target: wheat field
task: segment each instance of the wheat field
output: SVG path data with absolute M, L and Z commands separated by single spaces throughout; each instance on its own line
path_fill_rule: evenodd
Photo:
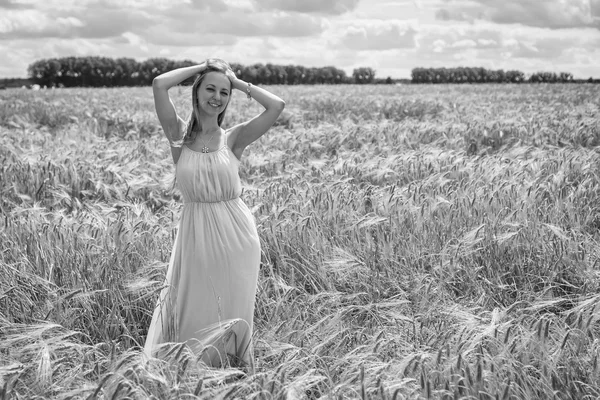
M 287 102 L 287 109 L 269 133 L 247 149 L 242 162 L 243 199 L 254 213 L 263 246 L 255 318 L 256 373 L 250 376 L 235 368 L 207 369 L 185 348 L 175 343 L 164 359 L 147 359 L 141 351 L 176 232 L 181 204 L 177 192 L 171 191 L 174 168 L 154 111 L 151 88 L 8 90 L 0 92 L 0 399 L 216 399 L 597 399 L 600 395 L 600 92 L 592 85 L 273 86 L 269 88 Z M 260 112 L 259 106 L 238 93 L 233 99 L 224 123 L 229 127 Z M 190 88 L 180 87 L 170 91 L 181 114 L 189 115 Z

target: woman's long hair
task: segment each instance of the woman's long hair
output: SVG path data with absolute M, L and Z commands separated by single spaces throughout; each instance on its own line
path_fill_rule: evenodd
M 198 76 L 195 80 L 192 87 L 192 112 L 188 121 L 183 139 L 183 143 L 192 143 L 197 135 L 200 117 L 200 111 L 198 101 L 198 88 L 206 76 L 210 72 L 220 72 L 224 74 L 229 71 L 233 72 L 229 64 L 224 60 L 216 58 L 211 58 L 206 60 L 206 67 Z M 217 122 L 220 127 L 221 125 L 231 97 L 231 87 L 230 92 L 226 107 L 217 117 Z

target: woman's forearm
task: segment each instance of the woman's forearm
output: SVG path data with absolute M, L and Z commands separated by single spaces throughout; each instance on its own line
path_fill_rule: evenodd
M 158 76 L 153 79 L 153 86 L 168 89 L 199 73 L 205 68 L 204 62 L 201 64 L 188 67 L 184 67 L 169 71 L 162 74 Z
M 281 110 L 285 107 L 285 103 L 282 99 L 266 90 L 256 86 L 252 85 L 248 86 L 248 83 L 240 79 L 236 79 L 234 82 L 234 87 L 242 92 L 246 95 L 249 86 L 250 92 L 250 96 L 254 99 L 266 109 L 274 109 Z

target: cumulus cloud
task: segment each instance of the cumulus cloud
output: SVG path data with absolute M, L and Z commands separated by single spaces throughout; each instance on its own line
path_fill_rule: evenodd
M 469 5 L 461 5 L 460 7 L 450 8 L 445 8 L 437 9 L 435 13 L 435 17 L 437 20 L 448 21 L 454 20 L 459 21 L 469 21 L 471 22 L 476 19 L 481 19 L 486 18 L 480 7 Z
M 320 34 L 323 30 L 321 17 L 311 15 L 278 11 L 270 11 L 254 12 L 252 18 L 248 18 L 249 9 L 238 6 L 231 6 L 220 0 L 196 0 L 190 3 L 171 4 L 166 8 L 140 8 L 138 3 L 124 3 L 120 5 L 106 1 L 89 3 L 67 10 L 38 9 L 24 10 L 9 10 L 0 17 L 0 39 L 37 38 L 116 38 L 128 32 L 155 43 L 183 46 L 202 41 L 206 41 L 221 45 L 228 45 L 236 42 L 238 36 L 303 37 Z M 156 6 L 165 6 L 161 2 Z
M 553 29 L 584 27 L 593 27 L 600 28 L 600 22 L 598 17 L 600 6 L 600 0 L 505 0 L 501 1 L 493 0 L 469 0 L 468 2 L 452 0 L 447 0 L 444 7 L 437 10 L 435 15 L 438 20 L 456 20 L 469 21 L 475 19 L 482 19 L 501 24 L 521 24 L 536 27 L 545 27 Z
M 498 46 L 498 44 L 496 41 L 496 40 L 491 39 L 479 38 L 478 40 L 477 38 L 477 43 L 478 47 L 483 48 L 494 48 Z
M 590 10 L 592 17 L 594 17 L 597 22 L 599 18 L 600 20 L 600 0 L 590 0 Z
M 270 10 L 274 9 L 304 13 L 316 13 L 334 15 L 339 15 L 354 10 L 357 6 L 360 0 L 252 0 L 255 5 L 260 9 L 265 10 Z
M 182 9 L 172 9 L 169 13 L 165 13 L 155 26 L 146 29 L 146 35 L 155 36 L 157 32 L 173 37 L 172 43 L 175 44 L 177 34 L 192 35 L 197 42 L 207 40 L 207 35 L 230 35 L 235 38 L 244 37 L 270 36 L 277 37 L 303 37 L 317 35 L 323 31 L 321 18 L 304 14 L 290 13 L 278 11 L 274 12 L 255 12 L 252 17 L 248 19 L 248 10 L 233 8 L 227 12 L 221 13 L 205 13 Z
M 477 42 L 471 39 L 464 39 L 454 42 L 452 45 L 453 48 L 470 48 L 477 47 Z
M 44 13 L 37 10 L 28 9 L 26 10 L 9 10 L 0 17 L 0 39 L 30 38 L 49 37 L 68 36 L 70 30 L 80 24 L 73 24 L 72 21 L 77 19 L 70 20 L 64 17 L 56 23 Z
M 428 25 L 422 26 L 416 39 L 418 44 L 418 48 L 420 52 L 425 53 L 432 51 L 436 53 L 445 52 L 455 52 L 465 48 L 485 49 L 492 48 L 498 48 L 504 37 L 505 33 L 501 27 L 490 25 L 456 25 L 444 26 Z
M 0 9 L 24 9 L 31 8 L 29 5 L 21 3 L 16 2 L 12 0 L 0 0 Z
M 415 36 L 417 32 L 410 24 L 391 21 L 368 21 L 360 23 L 354 23 L 345 28 L 341 36 L 338 40 L 337 44 L 349 49 L 360 50 L 384 50 L 406 48 L 411 48 L 415 47 Z
M 117 36 L 127 31 L 145 26 L 152 21 L 144 13 L 106 8 L 98 8 L 75 12 L 64 15 L 60 13 L 44 12 L 36 9 L 18 10 L 9 10 L 0 17 L 0 39 L 39 38 L 57 37 L 62 38 L 74 38 L 78 37 L 89 38 L 100 38 Z
M 228 5 L 222 0 L 191 0 L 191 4 L 193 8 L 204 10 L 208 10 L 212 12 L 223 12 L 229 9 Z
M 248 19 L 246 14 L 240 13 L 229 13 L 218 19 L 211 19 L 206 21 L 206 30 L 210 32 L 231 34 L 232 35 L 255 36 L 297 37 L 309 36 L 319 34 L 322 30 L 321 20 L 307 15 L 282 13 L 265 13 L 259 16 L 255 19 Z
M 587 49 L 600 47 L 600 38 L 593 40 L 582 38 L 578 35 L 546 35 L 548 36 L 541 35 L 532 37 L 522 32 L 517 32 L 511 37 L 502 42 L 502 51 L 506 55 L 512 58 L 525 58 L 543 60 L 549 61 L 559 59 L 569 50 L 574 49 Z
M 132 10 L 107 9 L 97 8 L 92 11 L 91 9 L 86 12 L 77 13 L 74 15 L 83 21 L 83 25 L 74 31 L 74 34 L 79 37 L 90 38 L 101 38 L 117 36 L 129 31 L 136 32 L 156 22 L 155 18 L 146 13 Z
M 475 24 L 455 23 L 420 25 L 416 40 L 418 44 L 415 54 L 411 61 L 414 66 L 433 67 L 462 66 L 479 66 L 496 69 L 517 69 L 527 73 L 538 71 L 570 71 L 576 76 L 589 76 L 593 67 L 587 60 L 600 60 L 600 33 L 592 28 L 578 28 L 563 30 L 525 26 L 506 25 L 480 21 Z
M 145 52 L 148 52 L 148 46 L 145 40 L 138 35 L 135 34 L 131 32 L 126 32 L 121 35 L 121 36 L 127 43 L 136 47 Z

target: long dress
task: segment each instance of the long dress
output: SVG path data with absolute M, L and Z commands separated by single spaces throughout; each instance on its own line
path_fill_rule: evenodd
M 227 144 L 227 135 L 222 135 L 224 143 L 215 151 L 207 153 L 197 152 L 183 145 L 176 167 L 176 184 L 182 195 L 184 203 L 178 230 L 166 276 L 165 286 L 160 293 L 145 343 L 144 352 L 148 355 L 156 355 L 161 343 L 186 342 L 197 355 L 210 366 L 222 366 L 233 360 L 253 367 L 253 354 L 251 344 L 255 298 L 260 260 L 260 243 L 253 215 L 240 197 L 242 190 L 239 174 L 239 161 Z

